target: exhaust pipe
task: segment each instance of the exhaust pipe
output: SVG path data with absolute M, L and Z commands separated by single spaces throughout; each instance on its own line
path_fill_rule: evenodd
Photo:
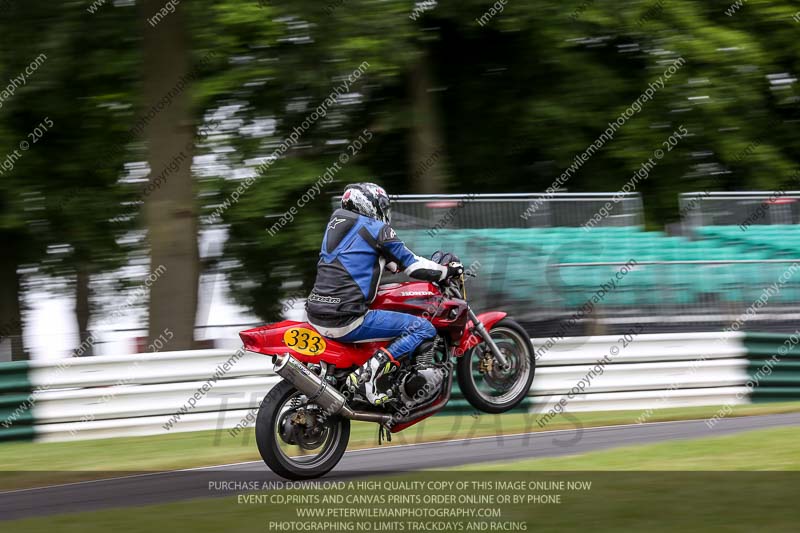
M 392 419 L 391 415 L 359 411 L 355 411 L 348 406 L 346 398 L 337 390 L 324 380 L 312 372 L 289 353 L 277 355 L 273 358 L 275 372 L 281 377 L 289 382 L 299 391 L 307 396 L 309 402 L 317 403 L 328 415 L 339 415 L 352 420 L 378 423 L 382 425 L 388 424 Z

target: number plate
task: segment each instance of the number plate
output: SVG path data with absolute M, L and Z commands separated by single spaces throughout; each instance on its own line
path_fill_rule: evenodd
M 326 345 L 325 340 L 315 331 L 305 328 L 291 328 L 285 332 L 283 338 L 284 344 L 299 353 L 312 356 L 321 354 L 325 351 Z

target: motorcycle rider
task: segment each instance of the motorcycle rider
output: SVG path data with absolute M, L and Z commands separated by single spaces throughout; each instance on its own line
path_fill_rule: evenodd
M 392 399 L 377 384 L 378 379 L 394 371 L 399 365 L 399 360 L 411 354 L 424 341 L 435 336 L 436 330 L 430 322 L 421 317 L 390 311 L 368 309 L 376 295 L 384 268 L 394 273 L 401 270 L 411 277 L 428 281 L 440 281 L 463 274 L 463 266 L 454 255 L 447 254 L 442 264 L 417 256 L 404 245 L 390 225 L 390 200 L 384 189 L 373 183 L 357 183 L 346 186 L 341 201 L 341 208 L 335 210 L 329 221 L 322 243 L 315 284 L 307 300 L 306 307 L 309 322 L 321 335 L 342 342 L 362 342 L 395 339 L 390 345 L 377 351 L 368 361 L 349 376 L 348 381 L 351 389 L 360 388 L 367 400 L 374 405 L 380 405 Z

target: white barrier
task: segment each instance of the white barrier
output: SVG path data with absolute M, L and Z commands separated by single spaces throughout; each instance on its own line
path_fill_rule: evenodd
M 611 358 L 612 364 L 632 362 L 683 361 L 697 360 L 701 358 L 710 359 L 743 358 L 746 353 L 743 343 L 743 334 L 737 333 L 723 334 L 719 332 L 702 332 L 698 333 L 644 334 L 633 336 L 631 341 L 626 341 L 622 335 L 610 335 L 586 337 L 569 337 L 558 340 L 553 347 L 539 355 L 549 339 L 533 338 L 534 350 L 537 354 L 537 366 L 556 366 L 594 363 L 610 354 L 613 348 L 617 348 L 620 352 Z
M 38 395 L 36 419 L 38 423 L 69 422 L 83 419 L 92 420 L 117 419 L 178 413 L 182 407 L 188 408 L 187 400 L 197 391 L 201 391 L 205 382 L 181 382 L 150 385 L 110 387 L 46 392 Z M 216 412 L 223 410 L 248 409 L 258 404 L 266 392 L 280 380 L 276 375 L 262 377 L 229 379 L 220 381 L 190 407 L 189 413 Z M 176 422 L 176 426 L 182 425 L 182 415 L 181 420 Z
M 730 359 L 722 359 L 688 364 L 684 361 L 672 362 L 626 364 L 610 364 L 605 366 L 603 374 L 592 378 L 590 384 L 590 388 L 585 391 L 592 394 L 607 392 L 637 391 L 659 391 L 674 388 L 699 388 L 733 386 L 747 382 L 746 360 Z M 575 365 L 573 366 L 546 366 L 537 369 L 530 396 L 565 394 L 578 384 L 592 369 L 594 365 Z
M 96 439 L 103 438 L 161 435 L 169 433 L 163 426 L 171 420 L 172 415 L 153 416 L 79 422 L 44 424 L 37 426 L 37 441 L 43 442 L 56 441 Z M 219 412 L 189 413 L 183 416 L 180 423 L 173 428 L 172 432 L 185 432 L 211 430 L 226 430 L 233 428 L 252 411 L 248 409 Z M 227 431 L 221 434 L 219 438 L 230 438 Z
M 137 354 L 120 356 L 100 356 L 65 359 L 60 361 L 30 361 L 30 379 L 34 387 L 52 389 L 74 387 L 82 387 L 110 386 L 120 383 L 129 384 L 172 383 L 210 379 L 235 353 L 230 350 L 194 350 L 188 351 Z M 266 375 L 271 373 L 272 364 L 269 356 L 246 352 L 228 371 L 224 372 L 224 378 Z
M 749 403 L 746 386 L 721 387 L 694 389 L 681 389 L 657 391 L 640 391 L 588 394 L 578 395 L 568 401 L 565 412 L 579 412 L 623 410 L 632 411 L 641 410 L 644 418 L 648 418 L 647 410 L 680 407 L 689 407 L 727 404 L 732 405 Z M 534 397 L 534 405 L 530 412 L 545 413 L 555 406 L 562 396 Z
M 162 434 L 234 427 L 256 408 L 261 400 L 280 379 L 273 373 L 270 358 L 248 352 L 224 371 L 234 352 L 226 350 L 199 351 L 79 358 L 61 362 L 32 362 L 30 375 L 36 389 L 34 411 L 37 440 L 64 440 Z M 719 332 L 682 334 L 638 335 L 631 342 L 622 343 L 619 336 L 562 339 L 548 351 L 539 351 L 536 374 L 530 393 L 534 412 L 545 411 L 560 401 L 614 348 L 626 344 L 603 368 L 602 374 L 593 376 L 589 386 L 568 399 L 565 411 L 624 410 L 741 403 L 736 397 L 747 380 L 747 363 L 740 335 L 721 340 Z M 546 339 L 533 339 L 535 352 L 546 343 Z M 193 396 L 192 407 L 186 407 Z

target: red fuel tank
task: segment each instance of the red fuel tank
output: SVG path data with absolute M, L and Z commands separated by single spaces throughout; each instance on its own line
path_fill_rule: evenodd
M 421 316 L 432 323 L 440 332 L 446 334 L 452 342 L 457 342 L 460 338 L 468 320 L 468 307 L 465 300 L 450 298 L 444 298 L 440 289 L 432 283 L 415 281 L 398 284 L 380 286 L 376 299 L 370 308 L 401 312 Z
M 376 297 L 370 308 L 395 311 L 421 315 L 427 308 L 434 309 L 441 299 L 442 294 L 438 287 L 432 283 L 412 281 L 412 282 L 389 284 L 380 286 Z

